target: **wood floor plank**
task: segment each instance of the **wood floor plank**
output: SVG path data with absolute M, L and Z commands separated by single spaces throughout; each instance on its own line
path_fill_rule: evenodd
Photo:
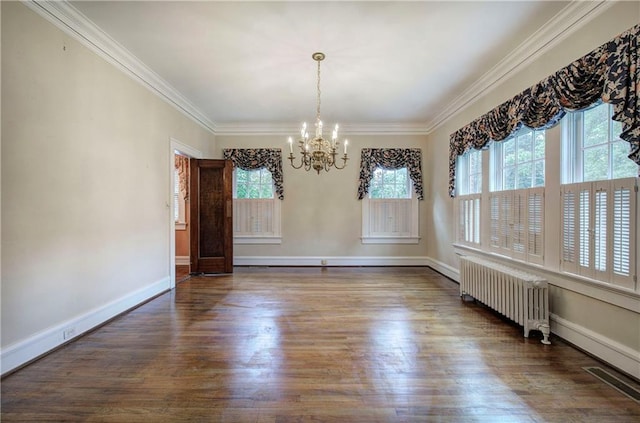
M 173 290 L 3 379 L 1 422 L 69 421 L 104 422 L 308 422 L 433 422 L 640 422 L 640 405 L 582 370 L 584 366 L 604 365 L 555 338 L 552 346 L 541 345 L 537 331 L 529 339 L 523 338 L 522 329 L 478 304 L 461 301 L 456 284 L 427 268 L 236 268 L 233 275 L 190 277 Z

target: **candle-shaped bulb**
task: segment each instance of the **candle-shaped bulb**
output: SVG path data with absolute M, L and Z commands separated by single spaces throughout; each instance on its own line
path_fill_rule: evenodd
M 345 156 L 347 154 L 347 150 L 348 140 L 345 139 L 344 146 L 344 152 Z
M 293 150 L 292 145 L 293 141 L 292 137 L 288 137 L 288 141 L 291 154 L 292 152 L 293 154 Z

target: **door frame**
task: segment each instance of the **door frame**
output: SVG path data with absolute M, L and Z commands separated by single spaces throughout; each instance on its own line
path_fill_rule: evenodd
M 170 289 L 174 289 L 176 285 L 176 277 L 175 268 L 176 264 L 175 253 L 175 220 L 173 215 L 173 211 L 175 206 L 174 201 L 175 179 L 174 180 L 175 158 L 175 151 L 177 151 L 181 154 L 193 158 L 201 159 L 205 157 L 201 151 L 187 145 L 172 137 L 170 137 L 169 164 L 169 200 L 167 203 L 169 207 L 169 263 L 170 285 Z

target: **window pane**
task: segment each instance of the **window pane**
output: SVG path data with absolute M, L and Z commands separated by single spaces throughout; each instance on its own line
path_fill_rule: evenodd
M 243 183 L 247 181 L 248 177 L 248 172 L 242 169 L 238 168 L 236 168 L 236 179 L 238 183 Z
M 533 162 L 521 164 L 518 166 L 517 175 L 518 173 L 517 187 L 518 189 L 529 188 L 531 187 L 532 182 L 533 166 Z
M 534 150 L 534 159 L 544 159 L 545 155 L 545 131 L 535 131 Z
M 237 185 L 236 190 L 236 194 L 237 198 L 243 199 L 248 198 L 247 191 L 247 186 L 245 185 Z
M 587 181 L 604 180 L 608 179 L 608 145 L 603 145 L 601 146 L 595 147 L 584 150 L 583 168 L 583 181 Z
M 394 172 L 391 170 L 384 170 L 383 173 L 383 183 L 386 184 L 393 184 L 395 181 L 395 172 Z
M 258 171 L 249 171 L 249 183 L 254 184 L 259 184 L 260 182 L 260 172 Z
M 517 162 L 520 163 L 532 160 L 532 132 L 527 132 L 517 137 Z
M 638 176 L 638 166 L 632 160 L 627 157 L 630 152 L 630 144 L 625 141 L 618 141 L 613 143 L 612 144 L 612 178 L 617 179 L 617 178 L 632 177 Z
M 503 156 L 503 166 L 511 166 L 515 164 L 515 140 L 512 138 L 502 142 Z
M 503 174 L 503 185 L 502 189 L 504 190 L 508 190 L 515 189 L 515 183 L 516 179 L 515 168 L 513 167 L 508 167 L 510 168 L 505 168 Z
M 545 162 L 542 160 L 540 160 L 535 162 L 534 167 L 535 165 L 535 173 L 533 186 L 536 187 L 540 187 L 544 186 L 545 182 L 545 176 L 544 172 L 545 166 Z
M 603 104 L 601 105 L 583 112 L 584 146 L 587 147 L 608 142 L 609 120 L 609 113 L 608 104 Z
M 482 180 L 481 175 L 475 174 L 470 176 L 470 193 L 479 193 L 481 192 L 481 188 Z
M 248 198 L 252 199 L 256 199 L 259 198 L 259 192 L 260 194 L 259 187 L 257 186 L 250 186 L 248 189 Z

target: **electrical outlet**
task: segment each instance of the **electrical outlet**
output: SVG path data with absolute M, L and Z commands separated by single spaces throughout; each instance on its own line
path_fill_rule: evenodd
M 66 340 L 70 339 L 75 336 L 76 332 L 76 329 L 72 327 L 73 328 L 68 328 L 63 331 L 63 339 Z
M 327 261 L 326 259 L 322 259 L 321 261 L 321 265 L 325 266 L 327 265 Z

